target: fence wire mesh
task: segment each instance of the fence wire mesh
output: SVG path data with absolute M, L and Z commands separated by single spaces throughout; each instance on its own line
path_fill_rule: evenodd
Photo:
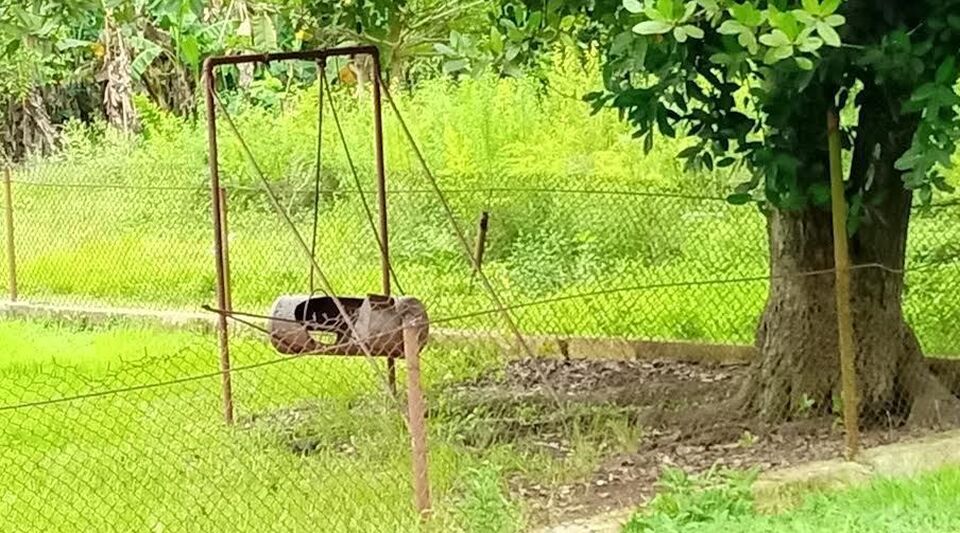
M 211 319 L 200 307 L 215 300 L 210 193 L 201 175 L 190 185 L 145 187 L 129 184 L 104 165 L 101 182 L 69 182 L 69 164 L 17 168 L 11 175 L 13 227 L 3 222 L 3 235 L 13 235 L 15 262 L 0 263 L 0 290 L 9 295 L 14 277 L 19 291 L 3 327 L 7 346 L 0 367 L 0 528 L 5 531 L 92 530 L 211 531 L 247 527 L 258 530 L 412 531 L 421 526 L 413 503 L 404 360 L 397 361 L 399 395 L 388 393 L 386 358 L 277 355 L 255 315 L 267 315 L 278 296 L 310 293 L 310 264 L 259 188 L 226 186 L 232 310 L 229 342 L 235 425 L 223 425 L 217 342 Z M 751 378 L 755 333 L 772 285 L 766 223 L 757 212 L 713 198 L 670 194 L 494 186 L 443 191 L 475 246 L 484 213 L 488 222 L 481 267 L 523 335 L 515 336 L 456 239 L 432 190 L 396 187 L 389 195 L 390 247 L 398 293 L 416 296 L 428 306 L 431 334 L 421 356 L 427 406 L 432 522 L 439 530 L 504 531 L 644 501 L 663 467 L 703 470 L 719 464 L 734 468 L 767 467 L 840 454 L 842 444 L 836 400 L 784 394 L 773 423 L 746 422 L 731 412 L 696 413 L 732 401 Z M 960 207 L 946 205 L 913 212 L 906 257 L 903 310 L 925 352 L 944 362 L 958 356 Z M 316 257 L 337 295 L 362 297 L 381 290 L 380 252 L 360 197 L 373 204 L 375 193 L 342 187 L 320 191 Z M 897 393 L 883 408 L 863 411 L 861 418 L 866 446 L 896 438 L 893 419 L 910 415 L 894 403 L 916 399 Z M 280 186 L 281 202 L 303 236 L 313 234 L 313 188 Z M 833 269 L 790 275 L 817 281 L 832 299 Z M 925 365 L 906 367 L 891 388 L 926 378 Z M 874 265 L 855 265 L 854 276 L 867 272 L 900 277 Z M 877 390 L 873 383 L 861 390 L 867 401 Z M 868 384 L 870 367 L 861 365 L 860 374 Z M 819 363 L 835 361 L 835 347 Z M 809 331 L 830 338 L 834 331 Z

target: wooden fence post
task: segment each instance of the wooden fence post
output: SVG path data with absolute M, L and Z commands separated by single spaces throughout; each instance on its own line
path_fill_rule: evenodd
M 426 520 L 429 516 L 431 511 L 431 500 L 428 473 L 428 455 L 425 414 L 426 410 L 421 384 L 420 369 L 420 341 L 419 336 L 423 325 L 418 323 L 416 319 L 405 317 L 403 333 L 404 343 L 404 350 L 407 368 L 408 417 L 412 448 L 412 467 L 415 505 L 422 519 Z
M 850 261 L 848 249 L 847 220 L 847 210 L 842 173 L 841 150 L 838 115 L 836 109 L 829 109 L 827 116 L 831 187 L 835 270 L 835 286 L 841 378 L 841 392 L 845 433 L 846 457 L 851 460 L 859 453 L 860 445 L 859 420 L 859 394 L 856 373 L 856 350 L 850 301 Z
M 8 297 L 11 302 L 16 302 L 18 298 L 15 241 L 12 186 L 11 171 L 9 167 L 4 167 L 4 183 L 5 201 L 4 205 L 5 217 L 6 251 L 8 271 Z

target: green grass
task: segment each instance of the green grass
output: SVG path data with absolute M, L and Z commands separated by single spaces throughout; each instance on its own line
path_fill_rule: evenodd
M 314 531 L 318 528 L 341 531 L 400 531 L 417 529 L 410 485 L 409 437 L 395 405 L 382 393 L 378 372 L 363 359 L 332 357 L 283 360 L 261 338 L 239 337 L 231 342 L 237 426 L 223 424 L 216 347 L 214 335 L 139 326 L 123 322 L 83 326 L 57 321 L 7 321 L 0 323 L 0 418 L 0 531 L 226 531 Z M 508 496 L 506 479 L 520 475 L 547 488 L 588 473 L 600 458 L 599 450 L 619 450 L 638 437 L 616 413 L 593 417 L 597 422 L 559 432 L 575 449 L 567 458 L 556 458 L 533 443 L 541 436 L 516 434 L 483 421 L 479 415 L 503 419 L 514 416 L 491 409 L 473 414 L 448 405 L 430 415 L 430 472 L 437 531 L 517 531 L 529 518 L 523 503 Z M 424 382 L 431 405 L 440 407 L 442 387 L 502 366 L 502 355 L 490 350 L 428 346 L 423 355 Z M 467 437 L 489 443 L 478 447 L 467 442 Z
M 711 474 L 695 478 L 676 473 L 668 473 L 661 493 L 647 509 L 639 511 L 624 529 L 624 533 L 659 532 L 724 532 L 729 531 L 813 533 L 825 531 L 849 533 L 860 532 L 915 532 L 944 533 L 960 530 L 960 510 L 955 504 L 960 488 L 960 468 L 946 468 L 933 473 L 909 479 L 882 479 L 862 488 L 809 494 L 798 508 L 779 515 L 760 515 L 752 512 L 749 487 L 750 476 L 741 474 Z

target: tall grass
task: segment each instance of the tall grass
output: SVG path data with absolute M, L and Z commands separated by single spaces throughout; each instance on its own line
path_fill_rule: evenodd
M 685 173 L 674 156 L 686 141 L 658 138 L 653 152 L 646 155 L 627 127 L 611 111 L 593 115 L 577 96 L 596 88 L 596 60 L 572 55 L 560 61 L 547 86 L 531 79 L 430 80 L 412 92 L 394 95 L 461 225 L 473 241 L 482 211 L 491 214 L 484 270 L 510 303 L 551 300 L 517 311 L 524 329 L 533 332 L 646 337 L 748 343 L 766 292 L 767 252 L 763 217 L 752 208 L 729 206 L 719 199 L 738 176 Z M 100 126 L 68 126 L 64 154 L 16 171 L 17 181 L 174 188 L 150 191 L 45 187 L 19 183 L 15 186 L 21 293 L 32 299 L 194 309 L 212 300 L 212 257 L 205 133 L 202 124 L 176 119 L 140 101 L 145 134 L 128 139 Z M 388 108 L 386 124 L 392 257 L 404 291 L 424 298 L 435 316 L 453 316 L 489 308 L 490 301 L 472 274 L 446 215 Z M 323 193 L 319 205 L 318 256 L 337 293 L 363 293 L 379 290 L 378 249 L 362 204 L 374 205 L 371 101 L 354 97 L 354 91 L 335 87 L 333 98 L 365 195 L 359 196 L 329 108 L 324 116 Z M 263 312 L 277 294 L 308 291 L 308 265 L 298 244 L 267 201 L 254 170 L 220 112 L 221 176 L 229 191 L 234 300 L 238 308 Z M 303 235 L 311 235 L 318 98 L 316 86 L 296 89 L 270 106 L 241 94 L 224 95 L 228 109 L 264 173 Z M 943 208 L 915 214 L 907 267 L 931 267 L 908 275 L 907 311 L 929 350 L 944 353 L 957 351 L 951 325 L 960 315 L 960 304 L 947 296 L 957 283 L 960 208 Z M 683 284 L 713 280 L 727 284 Z

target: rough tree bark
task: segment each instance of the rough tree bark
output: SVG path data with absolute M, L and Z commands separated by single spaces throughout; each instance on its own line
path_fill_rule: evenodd
M 850 242 L 852 307 L 857 351 L 857 376 L 861 399 L 861 423 L 907 423 L 911 425 L 954 425 L 960 422 L 960 402 L 932 372 L 911 327 L 906 322 L 902 312 L 903 272 L 912 199 L 912 192 L 905 190 L 894 163 L 909 146 L 917 124 L 894 118 L 899 115 L 884 104 L 883 95 L 868 86 L 860 96 L 861 109 L 848 186 L 858 188 L 869 183 L 872 197 L 879 199 L 869 209 L 868 216 Z M 772 423 L 809 415 L 826 414 L 838 407 L 840 380 L 834 283 L 831 217 L 829 211 L 812 208 L 796 212 L 774 212 L 768 216 L 771 280 L 766 306 L 757 328 L 756 343 L 760 356 L 738 398 L 743 407 Z M 933 369 L 944 374 L 955 372 L 947 362 L 937 361 Z

